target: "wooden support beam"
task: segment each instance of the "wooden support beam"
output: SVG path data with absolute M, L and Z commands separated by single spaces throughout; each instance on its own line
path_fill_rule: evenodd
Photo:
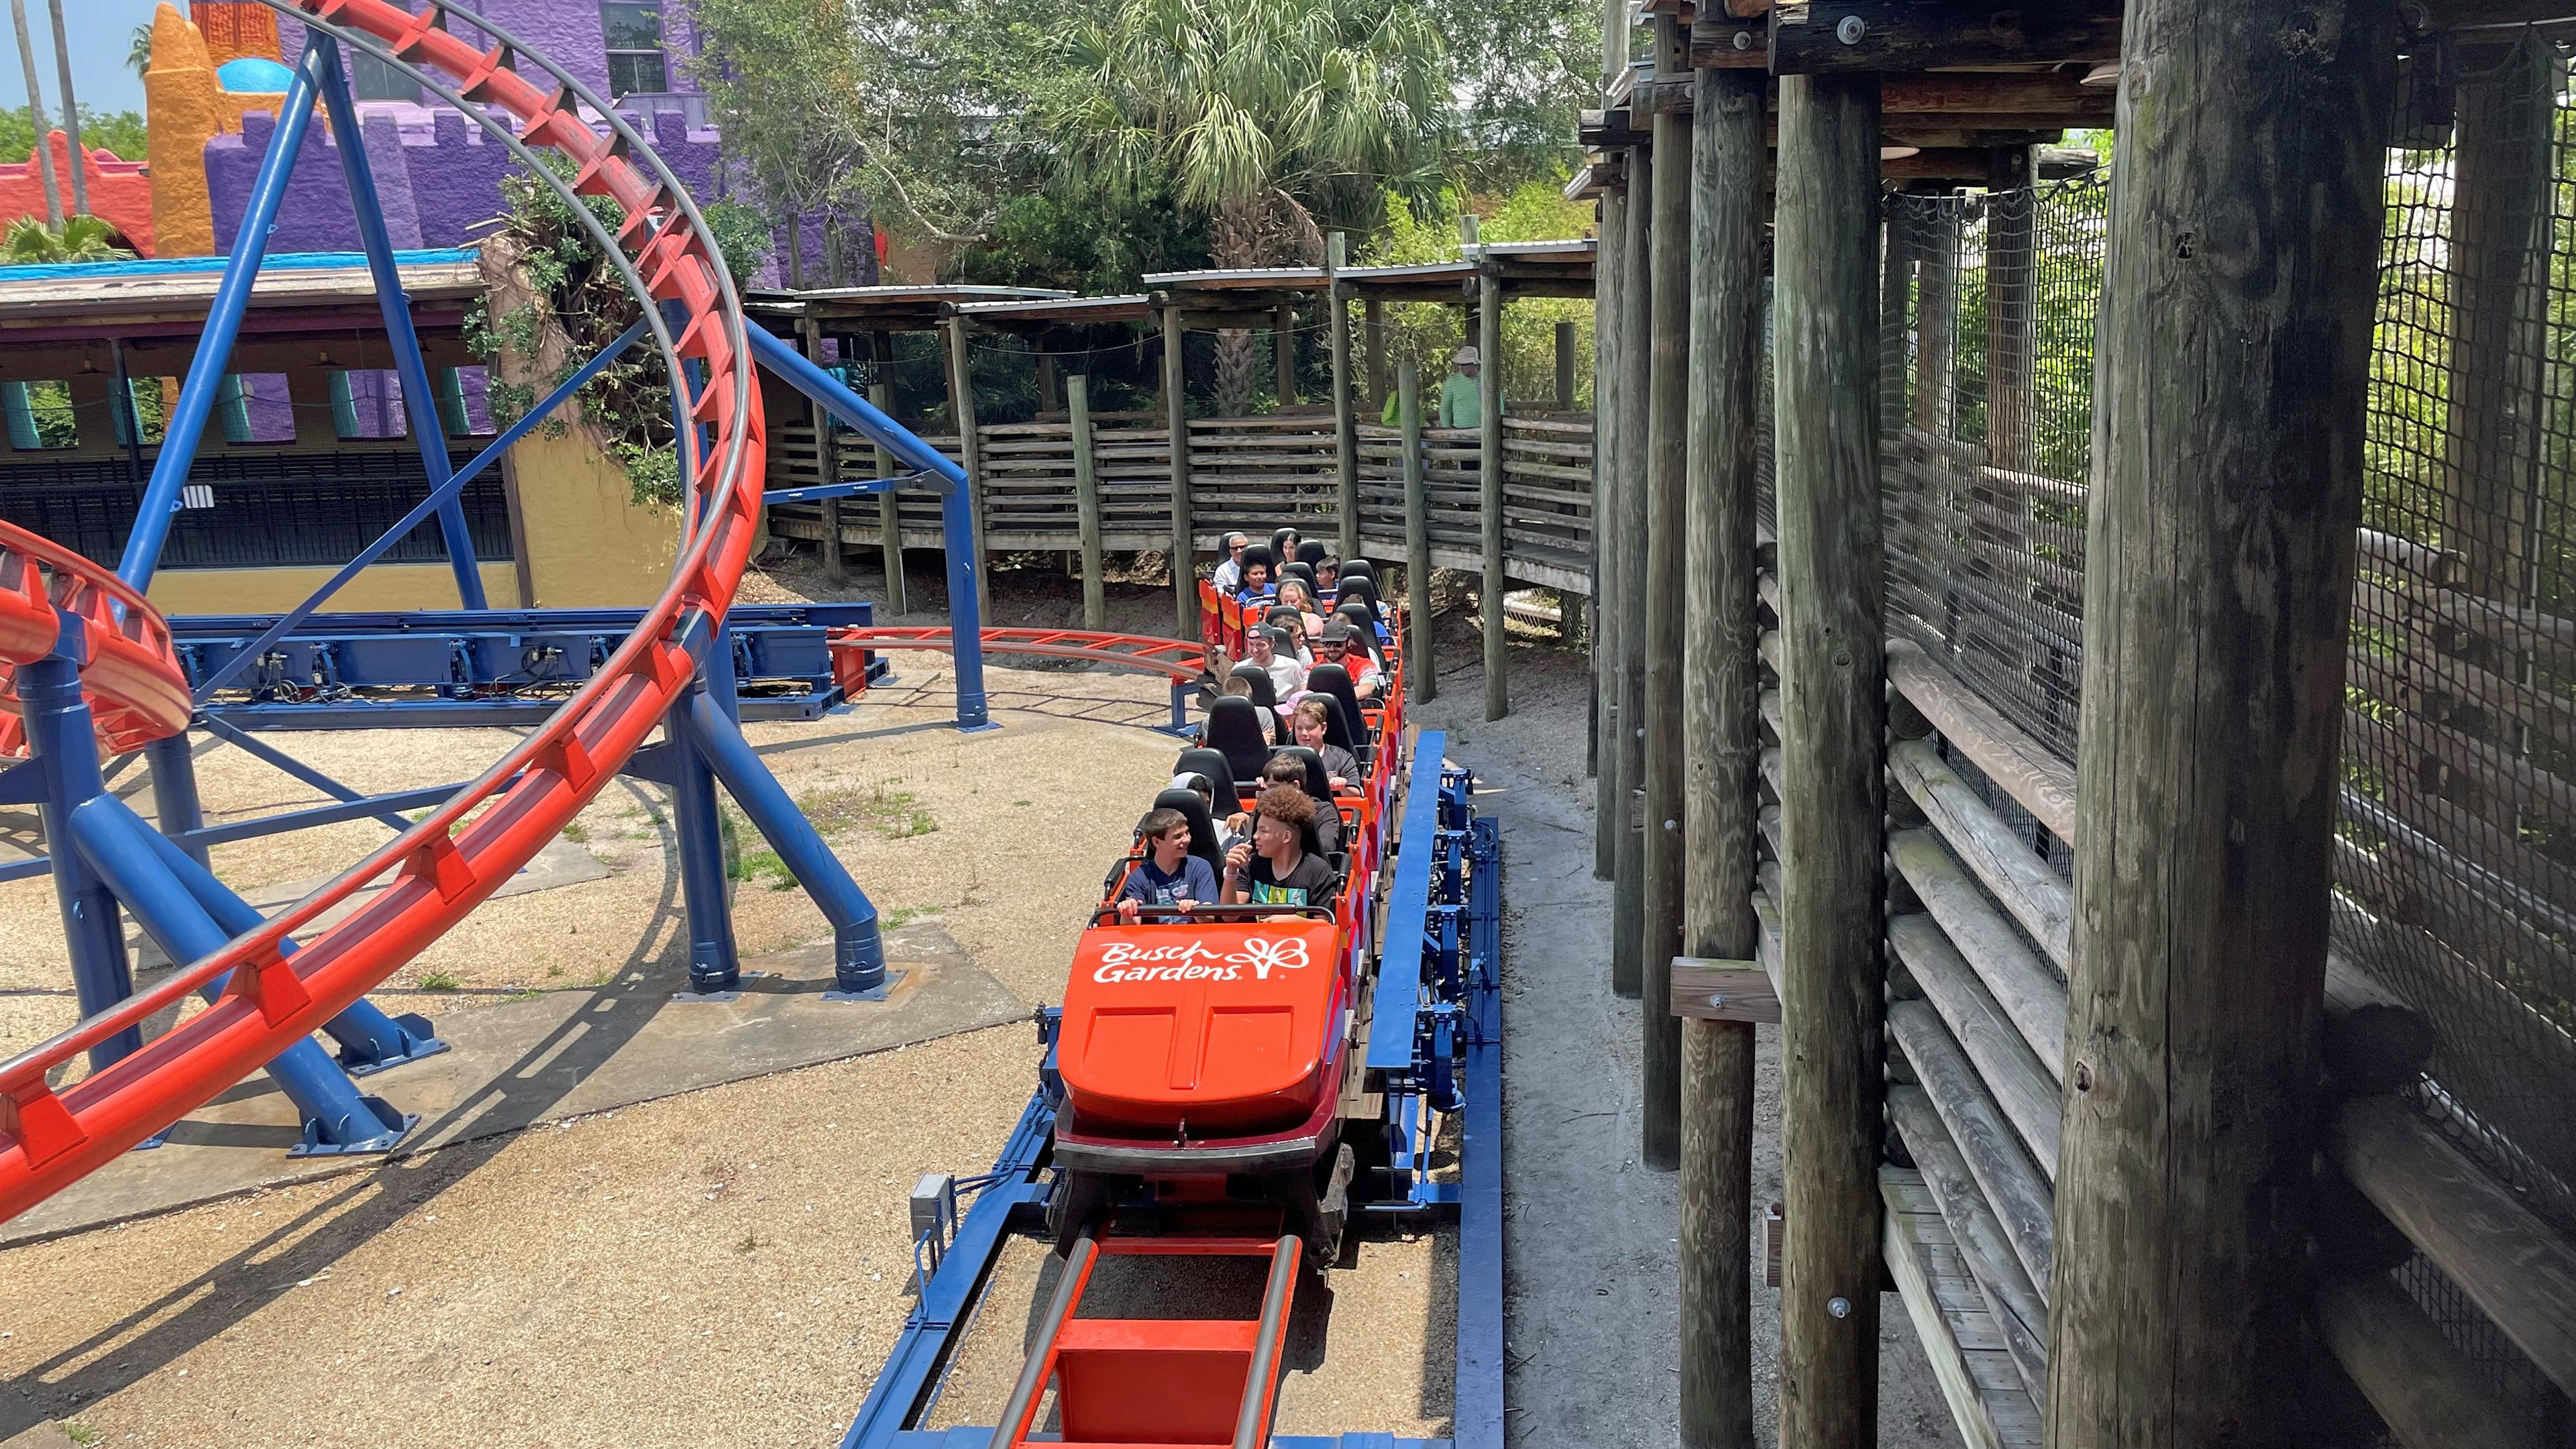
M 1077 524 L 1081 564 L 1084 629 L 1095 631 L 1107 631 L 1101 501 L 1093 445 L 1093 432 L 1086 374 L 1075 374 L 1065 380 L 1077 510 Z
M 2383 1274 L 2361 1276 L 2331 1275 L 2320 1283 L 2311 1315 L 2317 1334 L 2406 1449 L 2541 1449 L 2540 1439 L 2511 1418 L 2486 1379 L 2414 1300 Z
M 1183 321 L 1179 307 L 1168 305 L 1162 308 L 1161 329 L 1163 343 L 1162 408 L 1168 433 L 1169 505 L 1173 533 L 1169 556 L 1177 613 L 1175 638 L 1200 638 L 1200 609 L 1195 568 Z
M 1968 1165 L 1928 1096 L 1918 1087 L 1896 1087 L 1889 1092 L 1889 1115 L 1929 1187 L 1982 1299 L 2000 1331 L 2017 1373 L 2035 1398 L 2045 1389 L 2046 1301 L 2022 1267 L 1999 1218 L 1985 1200 Z
M 1919 294 L 1915 379 L 1910 402 L 1913 427 L 1948 437 L 1956 408 L 1955 347 L 1958 308 L 1957 267 L 1960 238 L 1959 215 L 1953 206 L 1941 206 L 1933 217 L 1919 229 L 1917 259 Z
M 1763 240 L 1769 214 L 1762 192 L 1746 183 L 1765 166 L 1760 117 L 1770 82 L 1756 71 L 1709 71 L 1698 76 L 1692 127 L 1686 574 L 1694 585 L 1684 590 L 1682 711 L 1689 745 L 1684 786 L 1683 944 L 1694 956 L 1760 961 L 1764 943 L 1756 911 L 1758 694 L 1754 592 Z M 1744 1238 L 1750 1207 L 1755 1034 L 1742 1021 L 1690 1020 L 1682 1025 L 1680 1430 L 1684 1449 L 1744 1449 L 1752 1440 L 1750 1287 Z M 1674 990 L 1678 1001 L 1687 975 L 1676 962 Z M 1775 1022 L 1778 997 L 1761 974 Z
M 2438 1134 L 2404 1103 L 2388 1096 L 2353 1099 L 2336 1112 L 2327 1131 L 2326 1156 L 2563 1391 L 2576 1398 L 2576 1248 Z
M 2277 1366 L 2298 1361 L 2306 1296 L 2306 1184 L 2312 1169 L 2345 677 L 2395 42 L 2394 0 L 2208 6 L 2193 0 L 2132 0 L 2095 368 L 2094 481 L 2089 512 L 2068 1054 L 2047 1415 L 2057 1444 L 2302 1444 L 2297 1397 L 2281 1393 Z M 2202 220 L 2224 211 L 2242 223 L 2214 231 Z
M 1781 1441 L 1808 1449 L 1872 1445 L 1877 1423 L 1882 1016 L 1883 578 L 1876 394 L 1879 248 L 1878 81 L 1874 74 L 1785 77 L 1782 81 L 1775 309 L 1776 509 L 1784 644 L 1783 849 L 1783 1147 L 1789 1232 L 1782 1295 Z
M 1775 7 L 1769 14 L 1770 69 L 1774 75 L 1832 72 L 1920 71 L 2107 60 L 2119 54 L 2122 12 L 2119 0 L 2081 0 L 1999 9 L 1980 0 L 1817 0 L 1810 4 Z
M 1663 112 L 1655 117 L 1650 262 L 1654 292 L 1664 303 L 1652 315 L 1649 365 L 1644 646 L 1646 692 L 1658 706 L 1646 712 L 1644 752 L 1643 998 L 1650 1008 L 1642 1012 L 1642 1162 L 1651 1169 L 1675 1170 L 1680 1158 L 1680 1025 L 1671 1014 L 1651 1008 L 1669 997 L 1669 961 L 1683 949 L 1682 871 L 1685 755 L 1684 748 L 1682 613 L 1673 603 L 1687 593 L 1683 540 L 1689 528 L 1688 426 L 1692 259 L 1692 119 Z M 1661 78 L 1685 77 L 1679 21 L 1662 15 L 1655 26 L 1657 72 Z
M 1359 557 L 1362 551 L 1357 448 L 1357 420 L 1350 372 L 1349 317 L 1347 300 L 1333 281 L 1346 264 L 1346 235 L 1337 231 L 1327 238 L 1324 319 L 1328 334 L 1336 451 L 1338 531 L 1338 555 L 1346 559 Z
M 970 529 L 977 568 L 976 581 L 980 618 L 992 618 L 989 594 L 993 563 L 986 544 L 987 526 L 980 444 L 973 394 L 971 357 L 962 317 L 951 316 L 943 327 L 951 414 L 958 428 L 961 464 L 966 474 L 972 525 Z
M 1623 593 L 1628 541 L 1623 536 L 1620 491 L 1626 483 L 1624 407 L 1627 228 L 1629 200 L 1625 184 L 1606 188 L 1601 195 L 1595 310 L 1595 366 L 1594 531 L 1599 560 L 1598 618 L 1593 685 L 1601 744 L 1596 758 L 1595 877 L 1607 881 L 1616 879 L 1620 836 L 1625 832 L 1627 788 L 1620 765 L 1627 728 L 1623 632 L 1630 624 Z
M 841 533 L 840 499 L 824 499 L 819 506 L 821 529 L 820 551 L 826 583 L 838 589 L 846 584 L 846 564 Z M 840 482 L 840 469 L 834 421 L 816 400 L 806 399 L 807 421 L 814 434 L 818 466 L 817 482 L 829 484 Z M 823 340 L 818 322 L 810 317 L 799 319 L 797 329 L 806 359 L 820 366 L 823 359 Z
M 1575 411 L 1577 362 L 1576 323 L 1562 319 L 1553 325 L 1553 355 L 1555 378 L 1555 409 L 1561 412 Z
M 1489 263 L 1485 265 L 1477 289 L 1478 388 L 1480 444 L 1478 458 L 1481 560 L 1480 601 L 1483 629 L 1484 719 L 1499 720 L 1509 713 L 1504 529 L 1502 347 L 1501 314 L 1503 295 Z
M 1406 651 L 1403 661 L 1411 703 L 1428 703 L 1437 697 L 1437 669 L 1434 656 L 1435 621 L 1431 595 L 1431 566 L 1422 438 L 1422 411 L 1417 363 L 1408 360 L 1400 364 L 1397 388 L 1401 434 L 1406 551 L 1407 625 Z
M 1620 440 L 1613 540 L 1621 552 L 1617 583 L 1620 706 L 1617 823 L 1620 831 L 1613 888 L 1612 977 L 1615 995 L 1636 1000 L 1643 995 L 1644 733 L 1647 705 L 1645 678 L 1645 616 L 1650 609 L 1645 574 L 1645 535 L 1649 520 L 1648 463 L 1649 362 L 1654 290 L 1650 251 L 1655 176 L 1648 147 L 1632 148 L 1625 166 L 1628 182 L 1622 274 L 1618 399 Z
M 1363 303 L 1363 329 L 1366 375 L 1368 387 L 1366 402 L 1367 417 L 1378 418 L 1391 386 L 1386 369 L 1384 303 L 1373 295 Z
M 1777 993 L 1758 961 L 1675 956 L 1668 967 L 1671 973 L 1669 1004 L 1671 1015 L 1695 1021 L 1744 1024 L 1778 1024 L 1781 1018 Z
M 1296 332 L 1294 304 L 1283 300 L 1276 307 L 1272 329 L 1277 406 L 1283 410 L 1296 404 L 1298 394 L 1296 368 Z
M 1967 1164 L 1985 1201 L 1997 1215 L 2015 1255 L 2041 1295 L 2050 1294 L 2056 1256 L 2050 1183 L 2034 1166 L 1984 1082 L 1929 1005 L 1919 1000 L 1895 1002 L 1887 1011 L 1888 1030 L 1913 1070 Z M 1794 1202 L 1790 1219 L 1797 1220 Z
M 888 610 L 897 616 L 909 612 L 908 581 L 905 573 L 898 496 L 889 490 L 877 499 Z M 870 335 L 871 378 L 867 394 L 871 403 L 891 418 L 894 405 L 890 373 L 894 355 L 893 335 L 885 331 Z M 896 477 L 896 459 L 882 445 L 875 447 L 876 477 Z

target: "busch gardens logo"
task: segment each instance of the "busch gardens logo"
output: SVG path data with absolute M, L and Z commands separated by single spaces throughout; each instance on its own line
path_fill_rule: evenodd
M 1240 952 L 1214 953 L 1199 939 L 1184 945 L 1143 946 L 1117 941 L 1105 946 L 1092 979 L 1103 984 L 1143 981 L 1239 980 L 1247 966 L 1259 980 L 1268 980 L 1273 972 L 1304 968 L 1309 964 L 1305 942 L 1297 937 L 1275 942 L 1254 936 L 1243 941 Z

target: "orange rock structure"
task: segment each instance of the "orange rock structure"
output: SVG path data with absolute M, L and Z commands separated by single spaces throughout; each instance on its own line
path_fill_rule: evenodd
M 274 59 L 278 42 L 273 14 L 260 5 L 206 4 L 195 7 L 208 24 L 205 30 L 165 2 L 154 16 L 152 62 L 144 77 L 149 141 L 151 220 L 159 256 L 212 255 L 216 250 L 204 156 L 205 144 L 217 134 L 240 132 L 246 111 L 280 111 L 284 96 L 274 93 L 231 93 L 221 89 L 215 67 L 246 55 Z M 256 30 L 264 22 L 266 49 L 244 48 L 257 40 Z M 218 34 L 226 51 L 218 56 L 214 43 Z M 257 11 L 256 21 L 235 12 Z

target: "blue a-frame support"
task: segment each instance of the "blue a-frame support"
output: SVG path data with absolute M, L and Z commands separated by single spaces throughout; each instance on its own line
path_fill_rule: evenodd
M 463 468 L 455 468 L 386 225 L 337 41 L 317 25 L 299 58 L 235 240 L 117 568 L 121 579 L 148 591 L 182 499 L 317 103 L 327 111 L 404 396 L 406 418 L 431 487 L 404 519 L 199 684 L 193 702 L 202 708 L 235 671 L 264 656 L 361 570 L 434 516 L 465 610 L 487 607 L 460 500 L 463 487 L 649 330 L 641 321 L 550 393 Z M 130 995 L 133 983 L 118 911 L 130 912 L 173 959 L 197 959 L 259 923 L 259 914 L 204 869 L 203 820 L 185 734 L 146 747 L 162 828 L 156 832 L 106 790 L 96 737 L 78 675 L 88 653 L 81 619 L 65 614 L 57 650 L 19 672 L 31 750 L 25 782 L 1 787 L 42 808 L 82 1013 L 91 1016 Z M 721 993 L 739 977 L 727 916 L 721 835 L 711 790 L 719 779 L 824 909 L 836 932 L 836 998 L 881 998 L 887 981 L 877 918 L 866 897 L 759 759 L 738 728 L 731 640 L 722 631 L 691 641 L 701 678 L 667 724 L 669 741 L 637 760 L 633 772 L 672 782 L 683 801 L 682 853 L 692 924 L 691 986 Z M 420 1017 L 392 1018 L 363 1000 L 327 1025 L 343 1048 L 339 1062 L 308 1040 L 280 1055 L 269 1068 L 303 1113 L 306 1151 L 380 1151 L 398 1142 L 410 1119 L 357 1090 L 350 1076 L 445 1050 Z M 957 722 L 962 729 L 990 728 L 982 677 L 975 557 L 962 470 L 756 327 L 749 332 L 758 358 L 915 469 L 910 478 L 851 488 L 856 493 L 921 481 L 942 491 L 956 629 Z M 310 772 L 343 805 L 309 813 L 315 822 L 408 808 L 393 797 L 366 797 Z M 140 1047 L 139 1032 L 128 1032 L 93 1049 L 99 1067 Z M 680 406 L 684 458 L 703 449 Z

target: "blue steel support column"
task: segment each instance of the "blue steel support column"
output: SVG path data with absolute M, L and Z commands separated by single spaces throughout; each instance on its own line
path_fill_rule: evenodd
M 74 808 L 104 792 L 91 713 L 82 695 L 75 657 L 86 648 L 74 616 L 63 616 L 64 636 L 53 654 L 17 669 L 16 682 L 32 759 L 40 773 L 43 792 L 40 808 L 80 1012 L 85 1019 L 115 1005 L 132 994 L 132 975 L 116 899 L 102 878 L 71 848 Z M 136 1026 L 90 1049 L 91 1068 L 100 1069 L 140 1048 L 142 1033 Z
M 394 1018 L 363 998 L 324 1024 L 324 1031 L 342 1046 L 338 1062 L 354 1076 L 362 1076 L 447 1051 L 450 1044 L 436 1037 L 433 1023 L 416 1013 Z M 228 938 L 235 937 L 261 926 L 265 918 L 181 846 L 135 819 L 135 836 Z M 300 946 L 291 940 L 281 943 L 281 954 L 291 956 Z
M 692 993 L 709 994 L 733 991 L 740 981 L 739 957 L 730 924 L 729 880 L 714 776 L 705 757 L 690 745 L 677 717 L 705 696 L 704 686 L 694 686 L 665 721 L 665 729 L 678 747 L 670 752 L 675 808 L 675 832 L 679 850 L 689 945 L 689 980 Z
M 836 996 L 882 995 L 886 972 L 880 928 L 872 903 L 766 766 L 710 692 L 700 690 L 671 714 L 692 755 L 703 759 L 771 845 L 796 881 L 816 900 L 835 928 Z
M 261 162 L 240 228 L 177 401 L 168 416 L 164 440 L 118 567 L 119 576 L 138 590 L 147 590 L 165 543 L 207 420 L 217 397 L 295 158 L 307 133 L 314 106 L 318 46 L 329 43 L 317 34 L 299 62 L 282 105 L 270 145 Z
M 152 781 L 156 812 L 162 834 L 176 838 L 203 827 L 204 818 L 186 730 L 180 734 L 147 744 L 143 750 Z M 186 847 L 186 853 L 202 865 L 207 855 L 203 846 Z
M 879 445 L 903 465 L 943 481 L 942 507 L 959 727 L 970 731 L 991 725 L 984 684 L 980 610 L 976 585 L 982 561 L 974 553 L 970 495 L 964 470 L 772 334 L 754 325 L 748 329 L 751 351 L 760 364 Z
M 317 34 L 312 45 L 319 58 L 318 90 L 328 115 L 401 385 L 407 426 L 421 454 L 430 488 L 435 491 L 453 475 L 445 439 L 444 422 L 433 391 L 400 280 L 354 104 L 336 43 Z M 488 606 L 461 502 L 452 495 L 440 504 L 436 515 L 464 610 L 481 610 Z
M 112 795 L 98 795 L 71 812 L 69 839 L 76 849 L 57 849 L 57 872 L 75 854 L 100 875 L 173 961 L 194 961 L 221 950 L 230 938 L 175 877 L 160 869 L 160 859 L 149 843 L 155 833 Z M 317 1044 L 307 1038 L 294 1043 L 270 1062 L 266 1070 L 297 1108 L 304 1122 L 304 1140 L 289 1156 L 376 1152 L 391 1149 L 415 1121 L 379 1098 L 364 1095 Z M 230 973 L 205 986 L 209 1000 L 220 997 Z

